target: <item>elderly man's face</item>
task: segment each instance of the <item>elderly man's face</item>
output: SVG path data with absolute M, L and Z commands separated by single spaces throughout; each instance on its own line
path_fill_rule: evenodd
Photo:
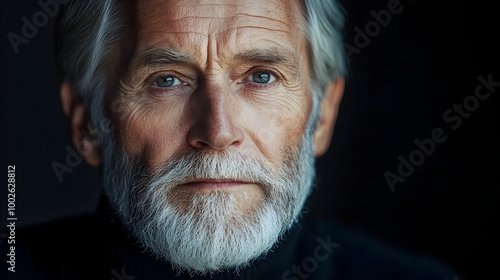
M 311 107 L 311 94 L 305 42 L 302 37 L 299 22 L 299 8 L 294 1 L 138 1 L 138 39 L 136 51 L 127 76 L 122 79 L 120 91 L 117 97 L 124 106 L 120 107 L 120 112 L 113 116 L 118 129 L 117 137 L 129 155 L 144 161 L 151 171 L 170 159 L 188 151 L 232 151 L 267 161 L 280 168 L 288 148 L 297 146 L 304 132 Z M 178 192 L 184 194 L 217 190 L 246 193 L 248 198 L 241 202 L 241 207 L 251 208 L 264 198 L 263 189 L 253 183 L 235 178 L 220 180 L 216 178 L 193 178 L 172 191 L 173 196 Z
M 126 73 L 120 77 L 116 92 L 108 93 L 106 110 L 115 128 L 112 133 L 103 134 L 102 151 L 104 189 L 126 225 L 145 247 L 173 264 L 177 269 L 200 273 L 244 265 L 270 249 L 282 235 L 296 220 L 311 189 L 314 176 L 314 156 L 327 150 L 343 86 L 342 80 L 331 82 L 320 105 L 322 113 L 318 120 L 311 118 L 313 107 L 309 64 L 299 1 L 280 0 L 156 1 L 143 0 L 134 7 L 137 36 L 132 57 Z M 77 132 L 88 123 L 82 110 L 74 110 L 84 105 L 71 95 L 71 87 L 64 84 L 61 91 L 64 109 L 72 118 L 76 144 L 83 137 Z M 99 164 L 99 156 L 89 152 L 85 158 L 91 164 Z

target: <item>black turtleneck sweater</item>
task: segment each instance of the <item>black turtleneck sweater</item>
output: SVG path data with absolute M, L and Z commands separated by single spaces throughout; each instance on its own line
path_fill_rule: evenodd
M 73 280 L 88 279 L 124 280 L 155 279 L 197 279 L 228 280 L 232 279 L 293 280 L 305 279 L 312 280 L 376 280 L 411 279 L 434 280 L 456 279 L 458 275 L 438 262 L 423 256 L 412 255 L 384 245 L 368 237 L 325 222 L 313 220 L 306 213 L 295 226 L 287 232 L 283 239 L 275 245 L 272 251 L 254 261 L 247 267 L 236 271 L 231 269 L 203 276 L 196 275 L 192 277 L 186 273 L 178 275 L 168 262 L 158 260 L 143 250 L 136 240 L 128 235 L 117 217 L 111 214 L 106 204 L 102 204 L 98 211 L 94 214 L 57 221 L 50 224 L 16 229 L 16 240 L 15 273 L 8 271 L 7 254 L 10 245 L 5 242 L 0 243 L 2 250 L 2 279 L 50 280 L 65 279 Z

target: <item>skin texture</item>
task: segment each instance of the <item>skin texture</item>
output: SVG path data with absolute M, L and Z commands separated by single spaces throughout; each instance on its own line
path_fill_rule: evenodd
M 109 94 L 113 101 L 113 110 L 109 110 L 117 141 L 130 156 L 142 160 L 151 172 L 166 161 L 187 151 L 198 150 L 217 152 L 225 150 L 246 154 L 271 163 L 277 168 L 281 167 L 287 148 L 298 146 L 305 129 L 312 106 L 312 95 L 310 87 L 310 73 L 305 39 L 302 37 L 300 7 L 295 1 L 276 0 L 260 1 L 167 1 L 149 0 L 136 3 L 136 43 L 128 69 L 119 81 L 118 90 Z M 84 157 L 90 165 L 100 165 L 100 155 L 98 144 L 82 135 L 82 131 L 91 127 L 87 111 L 70 83 L 64 83 L 60 89 L 64 111 L 71 119 L 73 139 L 80 152 L 85 151 Z M 343 79 L 337 79 L 326 89 L 326 96 L 321 105 L 323 112 L 315 135 L 314 144 L 318 156 L 327 151 L 343 89 Z M 178 194 L 184 196 L 192 192 L 217 190 L 245 192 L 247 199 L 241 201 L 242 208 L 252 208 L 264 198 L 264 192 L 256 185 L 238 181 L 236 177 L 234 183 L 200 180 L 179 187 Z M 268 83 L 256 83 L 255 77 L 262 73 L 271 75 Z M 160 86 L 158 81 L 167 77 L 175 84 L 167 88 Z

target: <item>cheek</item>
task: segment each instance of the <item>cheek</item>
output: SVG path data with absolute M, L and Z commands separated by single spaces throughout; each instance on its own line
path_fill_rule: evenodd
M 162 163 L 168 158 L 175 154 L 183 142 L 182 132 L 182 128 L 179 122 L 171 121 L 176 119 L 174 110 L 168 110 L 166 109 L 160 110 L 151 106 L 144 105 L 136 108 L 131 106 L 117 118 L 118 128 L 117 139 L 129 155 L 148 164 L 149 168 L 152 169 Z
M 307 100 L 307 96 L 302 93 L 294 95 L 294 98 L 289 98 L 269 103 L 271 105 L 255 110 L 254 116 L 254 120 L 250 134 L 252 140 L 265 157 L 274 164 L 281 165 L 289 148 L 299 146 L 307 124 L 310 109 L 310 105 Z

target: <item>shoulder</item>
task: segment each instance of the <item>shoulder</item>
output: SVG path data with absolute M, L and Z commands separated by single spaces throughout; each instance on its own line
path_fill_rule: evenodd
M 361 279 L 386 280 L 399 279 L 452 280 L 457 278 L 459 275 L 446 265 L 436 260 L 429 256 L 408 252 L 381 242 L 373 237 L 358 231 L 348 229 L 337 224 L 332 223 L 317 219 L 307 219 L 304 224 L 303 232 L 309 247 L 322 246 L 330 249 L 331 255 L 329 262 L 334 268 L 334 273 L 338 279 Z

